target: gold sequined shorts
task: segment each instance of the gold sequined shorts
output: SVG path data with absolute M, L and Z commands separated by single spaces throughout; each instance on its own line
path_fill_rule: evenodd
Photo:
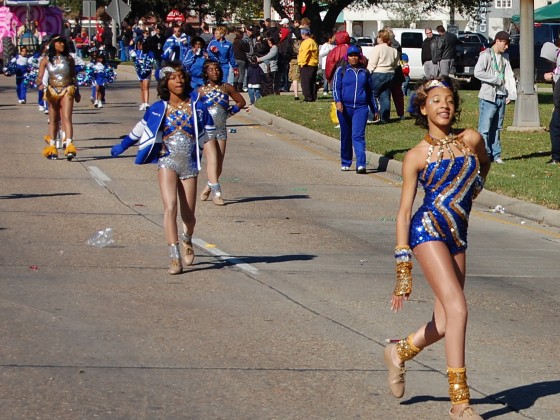
M 73 99 L 75 96 L 77 89 L 75 85 L 69 85 L 65 87 L 54 87 L 48 84 L 45 94 L 47 101 L 52 102 L 58 102 L 66 95 Z

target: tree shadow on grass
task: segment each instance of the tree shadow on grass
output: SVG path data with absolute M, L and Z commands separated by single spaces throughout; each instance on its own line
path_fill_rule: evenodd
M 529 159 L 534 158 L 545 157 L 550 156 L 551 153 L 548 151 L 546 152 L 536 152 L 524 155 L 522 155 L 505 159 L 503 160 L 506 161 L 511 161 Z

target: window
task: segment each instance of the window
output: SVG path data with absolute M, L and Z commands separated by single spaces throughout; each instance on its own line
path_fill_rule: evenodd
M 422 33 L 403 32 L 401 35 L 401 47 L 404 48 L 422 48 L 423 38 Z
M 511 9 L 512 7 L 512 0 L 496 0 L 495 3 L 496 10 L 497 9 Z

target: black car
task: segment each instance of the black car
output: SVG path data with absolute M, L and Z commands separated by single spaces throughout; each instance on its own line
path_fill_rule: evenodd
M 474 79 L 474 68 L 477 62 L 481 52 L 490 47 L 490 41 L 483 35 L 478 33 L 466 32 L 460 32 L 458 36 L 459 41 L 456 47 L 455 64 L 455 76 L 460 79 L 464 79 L 476 83 Z

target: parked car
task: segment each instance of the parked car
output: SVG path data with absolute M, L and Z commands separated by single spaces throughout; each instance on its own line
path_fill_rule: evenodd
M 356 45 L 361 46 L 374 46 L 374 41 L 369 37 L 355 37 L 356 43 Z
M 474 68 L 477 62 L 481 52 L 490 47 L 490 43 L 484 35 L 478 33 L 466 32 L 460 32 L 458 35 L 458 43 L 455 50 L 454 71 L 452 71 L 458 79 L 463 80 L 472 84 L 475 89 L 480 84 L 474 78 Z
M 539 56 L 543 45 L 546 42 L 554 42 L 560 38 L 560 23 L 534 23 L 534 55 L 535 81 L 540 82 L 544 81 L 544 73 L 550 72 L 555 68 L 555 64 Z M 510 44 L 507 51 L 512 68 L 517 78 L 519 74 L 520 62 L 520 34 L 512 35 Z
M 400 44 L 403 53 L 407 53 L 409 60 L 410 75 L 411 80 L 420 80 L 424 79 L 424 71 L 421 59 L 421 54 L 422 44 L 425 37 L 424 29 L 400 28 L 393 28 L 396 41 Z

